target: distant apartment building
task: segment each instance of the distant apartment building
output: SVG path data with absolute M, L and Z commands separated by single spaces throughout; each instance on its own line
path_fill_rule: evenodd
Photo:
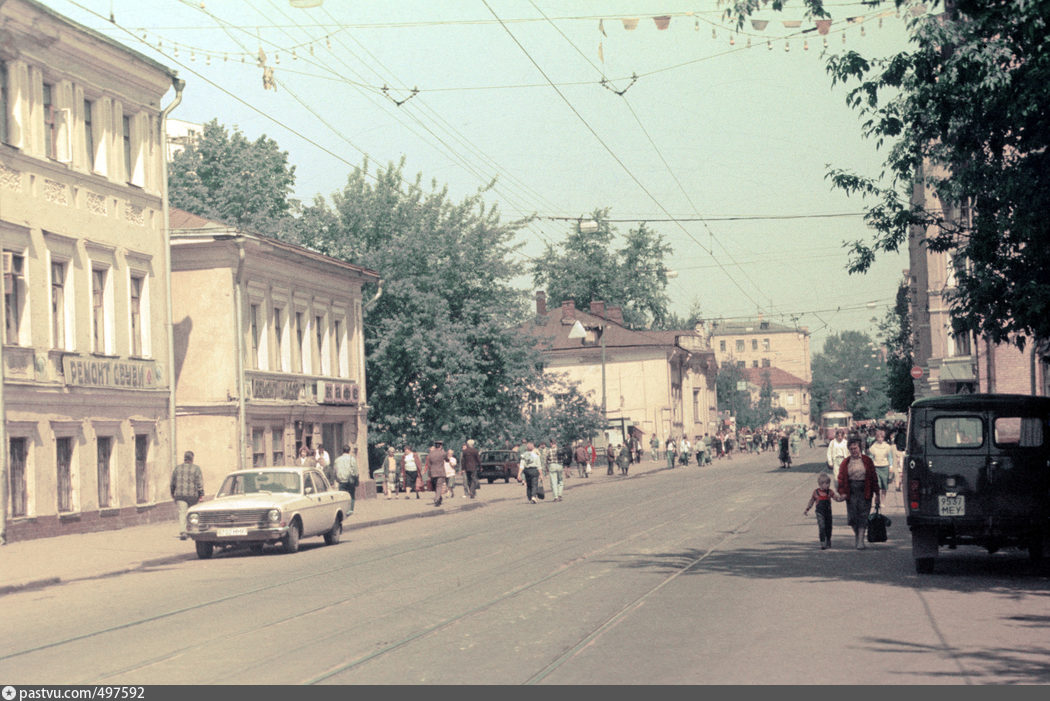
M 367 425 L 362 286 L 379 280 L 376 272 L 294 245 L 256 235 L 173 208 L 171 215 L 171 236 L 174 358 L 177 403 L 176 424 L 179 450 L 193 450 L 204 473 L 206 489 L 213 491 L 229 471 L 248 467 L 293 464 L 299 448 L 323 446 L 333 461 L 345 443 L 356 447 L 360 466 L 367 466 Z
M 161 100 L 177 81 L 175 72 L 31 0 L 0 2 L 0 242 L 3 252 L 4 297 L 0 405 L 4 443 L 0 464 L 4 478 L 7 536 L 13 540 L 120 526 L 170 518 L 172 376 L 169 351 L 168 261 L 164 221 L 164 161 Z
M 751 367 L 743 369 L 743 374 L 746 379 L 748 391 L 754 404 L 760 401 L 762 390 L 768 380 L 773 395 L 772 404 L 773 408 L 783 408 L 787 414 L 781 424 L 806 425 L 811 424 L 809 384 L 797 376 L 775 367 Z
M 197 145 L 203 134 L 203 125 L 176 119 L 167 119 L 166 124 L 166 145 L 167 157 L 169 161 L 173 158 L 175 154 L 183 150 L 188 146 Z

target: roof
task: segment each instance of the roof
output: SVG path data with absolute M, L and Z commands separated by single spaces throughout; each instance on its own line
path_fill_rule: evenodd
M 810 331 L 805 327 L 797 327 L 780 324 L 761 319 L 751 320 L 713 320 L 710 325 L 712 336 L 740 335 L 778 333 L 802 333 L 808 335 Z
M 1037 407 L 1045 409 L 1050 407 L 1050 397 L 1014 394 L 958 394 L 927 397 L 916 400 L 911 406 L 915 408 L 938 408 L 952 410 L 977 410 L 994 408 L 999 409 L 1017 409 Z
M 772 387 L 781 387 L 804 386 L 809 385 L 806 381 L 794 375 L 779 368 L 773 367 L 760 367 L 758 368 L 741 368 L 745 377 L 750 384 L 761 386 L 765 380 L 765 374 L 769 374 L 770 382 Z
M 606 348 L 620 348 L 663 347 L 676 346 L 690 352 L 697 352 L 692 348 L 678 342 L 679 338 L 685 336 L 701 338 L 694 330 L 667 331 L 633 330 L 607 318 L 595 315 L 579 309 L 572 308 L 572 320 L 564 317 L 564 310 L 560 306 L 549 309 L 546 314 L 536 316 L 534 320 L 518 327 L 524 332 L 535 337 L 539 341 L 549 340 L 551 344 L 550 351 L 578 351 L 582 348 L 595 348 L 598 344 L 582 346 L 580 339 L 569 339 L 568 334 L 577 319 L 587 329 L 603 328 L 604 344 Z M 706 349 L 700 352 L 714 352 Z

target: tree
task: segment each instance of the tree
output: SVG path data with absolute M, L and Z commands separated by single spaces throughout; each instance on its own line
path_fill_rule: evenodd
M 908 13 L 909 49 L 884 58 L 869 59 L 852 50 L 828 59 L 828 70 L 834 82 L 851 85 L 846 100 L 862 114 L 864 134 L 885 150 L 885 178 L 860 175 L 836 168 L 828 173 L 835 186 L 873 201 L 865 217 L 876 233 L 873 240 L 852 242 L 851 272 L 865 272 L 879 252 L 894 251 L 907 244 L 910 230 L 925 232 L 924 244 L 934 251 L 948 251 L 957 262 L 957 284 L 951 298 L 954 331 L 975 330 L 995 342 L 1009 341 L 1023 348 L 1027 340 L 1050 339 L 1050 266 L 1045 265 L 1050 238 L 1050 226 L 1045 214 L 1050 208 L 1050 122 L 1046 119 L 1050 95 L 1050 45 L 1047 41 L 1046 2 L 983 2 L 979 0 L 928 2 L 931 13 Z M 946 206 L 911 206 L 912 184 L 931 188 Z M 742 0 L 729 10 L 742 23 L 747 15 L 766 4 L 763 0 Z M 804 0 L 811 15 L 830 18 L 821 0 Z M 912 4 L 896 0 L 894 6 L 910 10 Z M 874 0 L 872 7 L 891 3 Z M 770 3 L 778 11 L 783 2 Z
M 628 231 L 619 250 L 612 250 L 616 237 L 616 230 L 608 220 L 608 209 L 594 211 L 592 218 L 597 224 L 596 231 L 588 231 L 576 225 L 561 244 L 548 243 L 543 255 L 533 261 L 531 269 L 535 285 L 546 289 L 548 298 L 555 303 L 572 300 L 578 308 L 587 309 L 591 301 L 604 301 L 607 305 L 621 306 L 626 326 L 637 328 L 648 327 L 667 318 L 669 301 L 666 291 L 668 270 L 663 260 L 673 251 L 662 237 L 643 223 Z
M 902 282 L 898 289 L 894 307 L 888 311 L 885 319 L 880 326 L 880 331 L 887 349 L 887 369 L 885 391 L 893 411 L 906 412 L 914 400 L 914 383 L 909 372 L 914 364 L 912 331 L 909 302 L 908 286 Z
M 822 412 L 828 410 L 846 410 L 853 413 L 855 419 L 878 419 L 885 415 L 889 407 L 889 400 L 884 389 L 886 372 L 873 341 L 867 334 L 856 331 L 846 331 L 827 337 L 822 352 L 814 356 L 812 362 L 811 415 L 816 422 Z
M 295 183 L 295 168 L 289 164 L 287 152 L 280 151 L 276 142 L 263 135 L 251 143 L 236 127 L 230 134 L 216 119 L 205 124 L 200 139 L 174 155 L 169 165 L 169 196 L 171 205 L 192 213 L 267 236 L 275 236 L 289 224 L 289 218 L 297 210 L 298 202 L 290 197 Z
M 525 424 L 523 409 L 532 396 L 543 394 L 545 386 L 538 353 L 515 328 L 526 316 L 526 296 L 508 283 L 518 273 L 508 262 L 515 247 L 510 243 L 525 221 L 501 222 L 498 211 L 484 205 L 482 190 L 458 203 L 451 202 L 445 188 L 424 188 L 419 175 L 413 181 L 403 177 L 404 160 L 370 175 L 367 162 L 348 176 L 347 184 L 327 202 L 320 197 L 304 210 L 295 232 L 298 242 L 323 253 L 376 270 L 382 278 L 382 294 L 366 307 L 365 338 L 370 434 L 375 443 L 409 441 L 420 445 L 440 436 L 452 447 L 471 437 L 483 445 L 501 441 Z
M 555 400 L 555 404 L 542 406 L 530 415 L 526 423 L 517 434 L 517 438 L 536 442 L 554 439 L 563 448 L 578 439 L 592 437 L 599 434 L 607 425 L 601 410 L 596 404 L 580 392 L 577 383 L 566 383 L 555 379 L 549 389 Z

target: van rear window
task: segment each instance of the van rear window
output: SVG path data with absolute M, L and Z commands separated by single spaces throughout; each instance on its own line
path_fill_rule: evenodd
M 939 448 L 970 448 L 980 446 L 984 441 L 983 422 L 980 417 L 970 416 L 951 416 L 949 417 L 939 417 L 934 420 L 934 444 Z
M 1042 424 L 1040 418 L 1030 417 L 996 417 L 994 424 L 994 438 L 996 445 L 1011 447 L 1041 447 L 1044 441 Z

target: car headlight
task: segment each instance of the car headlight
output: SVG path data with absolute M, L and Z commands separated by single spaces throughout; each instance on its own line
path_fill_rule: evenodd
M 187 520 L 190 525 L 197 526 L 199 525 L 200 518 L 199 514 L 195 513 L 191 513 L 187 518 Z
M 279 509 L 270 509 L 267 514 L 267 517 L 270 522 L 275 523 L 279 522 L 281 515 Z

